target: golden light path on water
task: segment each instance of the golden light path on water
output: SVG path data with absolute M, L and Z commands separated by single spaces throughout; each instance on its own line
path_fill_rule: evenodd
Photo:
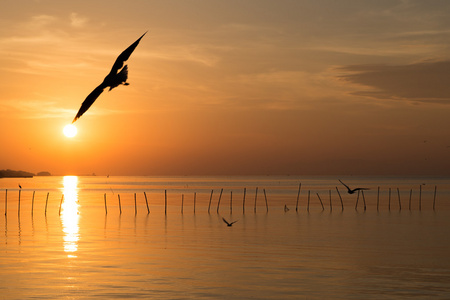
M 64 237 L 64 251 L 68 253 L 68 257 L 76 257 L 73 252 L 76 252 L 78 248 L 79 232 L 78 189 L 78 176 L 63 176 L 63 191 L 64 199 L 61 208 L 61 219 L 63 227 Z

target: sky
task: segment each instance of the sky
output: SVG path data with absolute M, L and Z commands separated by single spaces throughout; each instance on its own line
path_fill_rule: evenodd
M 3 0 L 0 14 L 0 168 L 34 172 L 47 171 L 55 175 L 293 175 L 450 175 L 450 1 L 366 1 L 362 0 L 256 1 L 87 0 L 73 1 L 41 0 Z M 128 86 L 120 86 L 109 92 L 105 91 L 76 123 L 78 134 L 71 139 L 63 135 L 63 127 L 71 122 L 86 97 L 106 76 L 118 55 L 148 30 L 146 34 L 127 62 L 129 69 Z

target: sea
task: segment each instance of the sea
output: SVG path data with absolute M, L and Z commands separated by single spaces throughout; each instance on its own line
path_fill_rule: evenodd
M 436 177 L 302 176 L 45 176 L 29 178 L 0 178 L 0 299 L 315 299 L 450 299 L 450 178 Z M 340 180 L 352 189 L 363 188 L 350 194 Z

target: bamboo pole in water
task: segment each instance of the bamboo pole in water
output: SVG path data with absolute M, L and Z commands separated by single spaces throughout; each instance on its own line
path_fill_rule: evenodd
M 8 191 L 6 188 L 5 193 L 5 217 L 7 214 L 7 191 Z
M 244 188 L 243 199 L 243 213 L 245 213 L 245 204 L 246 192 L 246 188 Z
M 62 204 L 64 198 L 64 194 L 63 193 L 60 201 L 59 212 L 59 216 L 61 214 L 61 210 Z
M 45 208 L 45 216 L 47 212 L 48 203 L 49 191 L 47 194 Z
M 230 191 L 230 214 L 232 214 L 232 191 Z
M 419 189 L 419 211 L 421 211 L 421 199 L 422 191 L 422 187 L 420 184 Z
M 437 186 L 436 185 L 434 191 L 433 206 L 433 210 L 435 210 L 436 195 L 437 190 Z
M 20 217 L 20 203 L 21 193 L 21 189 L 19 189 L 18 205 L 18 214 Z
M 358 190 L 358 192 L 355 206 L 355 210 L 357 210 L 357 208 L 359 200 L 360 190 Z
M 106 193 L 104 193 L 104 202 L 105 210 L 105 214 L 107 214 L 107 204 L 106 197 Z
M 391 188 L 389 188 L 389 195 L 388 208 L 390 212 L 391 197 Z
M 217 207 L 217 214 L 219 211 L 220 204 L 221 200 L 221 197 L 223 192 L 223 188 L 222 188 L 220 193 L 218 202 Z
M 380 188 L 378 185 L 377 198 L 377 211 L 379 211 L 379 198 L 380 192 Z
M 32 204 L 31 213 L 33 216 L 34 204 L 35 191 L 33 191 L 32 200 Z
M 266 209 L 267 213 L 269 209 L 268 208 L 268 203 L 266 195 L 266 193 L 265 189 L 263 189 L 265 199 Z
M 309 213 L 310 199 L 310 190 L 308 190 L 308 195 L 307 206 L 307 210 Z
M 136 197 L 136 193 L 134 193 L 134 197 L 135 211 L 135 216 L 137 213 L 137 204 Z
M 365 199 L 364 190 L 361 190 L 362 197 L 363 199 L 364 207 L 364 211 L 366 211 L 366 203 Z
M 150 212 L 148 202 L 146 194 L 146 192 L 144 192 L 145 202 L 146 200 L 146 205 L 148 213 L 149 215 Z
M 339 196 L 341 204 L 342 210 L 343 211 L 344 210 L 344 206 L 342 198 L 340 193 L 337 187 L 336 186 L 336 190 Z
M 332 210 L 332 203 L 331 190 L 329 190 L 329 197 L 330 209 L 330 213 Z
M 401 200 L 400 195 L 399 188 L 397 188 L 398 198 L 399 204 L 399 208 L 400 212 L 402 209 L 401 204 Z
M 194 201 L 193 199 L 194 203 L 194 211 L 193 211 L 195 215 L 196 209 L 196 192 L 194 192 Z
M 167 214 L 167 190 L 165 190 L 165 214 Z
M 182 194 L 181 210 L 181 214 L 183 214 L 184 200 L 184 194 Z
M 256 207 L 257 197 L 258 191 L 258 187 L 256 187 L 255 197 L 254 206 L 254 211 L 256 214 Z
M 299 185 L 297 197 L 296 206 L 296 211 L 298 211 L 298 206 L 300 193 L 301 187 L 301 183 L 300 181 Z
M 209 202 L 208 211 L 209 214 L 210 212 L 211 203 L 213 194 L 213 190 L 212 188 Z
M 119 211 L 121 215 L 122 213 L 121 205 L 120 194 L 118 194 L 118 197 Z
M 412 189 L 410 189 L 409 205 L 409 209 L 411 212 L 411 207 L 412 193 Z
M 323 202 L 322 201 L 319 194 L 317 193 L 316 193 L 320 201 L 322 208 L 323 211 L 324 209 Z

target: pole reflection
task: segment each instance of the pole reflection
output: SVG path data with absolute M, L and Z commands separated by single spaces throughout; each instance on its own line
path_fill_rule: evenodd
M 63 176 L 63 188 L 64 200 L 61 207 L 61 219 L 63 227 L 64 237 L 64 251 L 68 253 L 68 257 L 77 257 L 73 254 L 78 250 L 79 230 L 79 214 L 78 207 L 79 209 L 78 198 L 78 176 Z

